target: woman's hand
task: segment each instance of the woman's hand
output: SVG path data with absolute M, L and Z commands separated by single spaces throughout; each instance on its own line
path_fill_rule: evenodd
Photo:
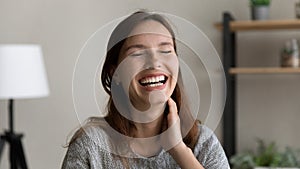
M 163 149 L 167 151 L 171 149 L 180 143 L 183 142 L 182 139 L 180 123 L 180 119 L 178 113 L 177 106 L 173 99 L 169 98 L 167 102 L 167 105 L 169 109 L 169 111 L 166 117 L 163 121 L 163 126 L 162 124 L 163 132 L 161 135 L 160 139 Z
M 169 107 L 169 112 L 167 115 L 166 119 L 163 124 L 163 129 L 167 129 L 161 134 L 161 140 L 162 146 L 173 158 L 182 169 L 204 169 L 194 155 L 192 151 L 189 147 L 188 148 L 182 139 L 180 123 L 180 118 L 179 118 L 177 106 L 173 99 L 170 98 L 167 102 L 167 103 Z

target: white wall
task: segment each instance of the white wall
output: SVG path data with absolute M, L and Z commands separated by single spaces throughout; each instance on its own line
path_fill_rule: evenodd
M 223 11 L 231 11 L 237 19 L 249 19 L 248 4 L 246 0 L 192 0 L 188 1 L 174 0 L 167 0 L 163 1 L 157 0 L 124 0 L 120 1 L 112 0 L 86 0 L 82 1 L 64 0 L 0 0 L 0 43 L 38 43 L 42 45 L 50 86 L 51 94 L 48 98 L 29 100 L 17 100 L 15 114 L 16 130 L 25 134 L 23 141 L 29 168 L 41 168 L 46 169 L 59 168 L 66 150 L 62 147 L 66 142 L 67 136 L 78 124 L 72 101 L 72 75 L 75 62 L 81 48 L 90 35 L 106 23 L 121 16 L 127 15 L 139 8 L 145 8 L 170 13 L 187 19 L 205 32 L 211 40 L 219 52 L 221 52 L 221 34 L 213 27 L 213 23 L 221 20 Z M 239 150 L 254 146 L 254 131 L 258 132 L 258 136 L 268 139 L 279 139 L 281 145 L 285 143 L 300 147 L 296 140 L 299 140 L 300 136 L 296 134 L 299 127 L 296 122 L 299 117 L 300 104 L 292 104 L 298 102 L 299 94 L 297 87 L 299 83 L 299 77 L 291 75 L 291 76 L 240 76 L 238 88 L 239 96 L 238 108 L 240 111 L 238 115 L 239 122 L 238 143 Z M 288 33 L 287 37 L 280 33 L 274 34 L 267 33 L 263 34 L 245 33 L 239 37 L 239 53 L 243 52 L 238 62 L 243 65 L 269 64 L 276 63 L 278 49 L 284 40 L 296 34 Z M 285 1 L 273 0 L 271 11 L 271 18 L 294 18 L 293 5 L 296 0 Z M 6 101 L 0 101 L 0 129 L 7 129 L 7 122 Z M 254 46 L 261 47 L 257 42 L 264 44 L 265 56 L 258 53 L 253 62 L 247 61 L 255 56 L 249 54 L 254 51 L 250 47 Z M 0 164 L 1 169 L 8 168 L 8 160 L 6 154 Z M 267 128 L 265 122 L 274 123 L 273 127 Z M 267 55 L 268 59 L 260 59 Z M 221 136 L 220 129 L 216 133 Z

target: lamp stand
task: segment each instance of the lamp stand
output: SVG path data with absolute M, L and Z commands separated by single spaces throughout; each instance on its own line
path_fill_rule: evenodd
M 9 99 L 9 108 L 8 106 L 9 112 L 9 131 L 6 131 L 5 134 L 1 135 L 0 140 L 0 160 L 5 143 L 7 142 L 10 146 L 10 161 L 11 169 L 27 169 L 27 165 L 26 163 L 25 156 L 22 144 L 21 139 L 23 136 L 23 134 L 17 134 L 14 132 L 13 119 L 13 99 Z

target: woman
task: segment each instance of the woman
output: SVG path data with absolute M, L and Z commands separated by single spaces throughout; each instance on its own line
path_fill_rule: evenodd
M 193 116 L 188 107 L 187 100 L 184 95 L 182 81 L 176 49 L 175 35 L 170 25 L 161 15 L 140 11 L 133 14 L 121 22 L 112 33 L 108 43 L 106 59 L 103 66 L 101 77 L 102 85 L 110 97 L 107 106 L 108 115 L 103 119 L 99 118 L 91 118 L 87 124 L 74 135 L 70 142 L 69 147 L 63 163 L 62 168 L 169 168 L 179 168 L 190 169 L 195 168 L 216 169 L 229 168 L 223 149 L 215 136 L 209 129 L 195 121 Z

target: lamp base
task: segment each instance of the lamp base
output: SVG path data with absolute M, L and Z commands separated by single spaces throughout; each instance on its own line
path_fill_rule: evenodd
M 13 132 L 5 132 L 5 134 L 0 136 L 0 160 L 1 158 L 2 152 L 6 142 L 10 145 L 10 161 L 11 169 L 27 169 L 27 165 L 26 163 L 25 156 L 22 144 L 21 139 L 23 136 L 23 134 L 16 134 Z

